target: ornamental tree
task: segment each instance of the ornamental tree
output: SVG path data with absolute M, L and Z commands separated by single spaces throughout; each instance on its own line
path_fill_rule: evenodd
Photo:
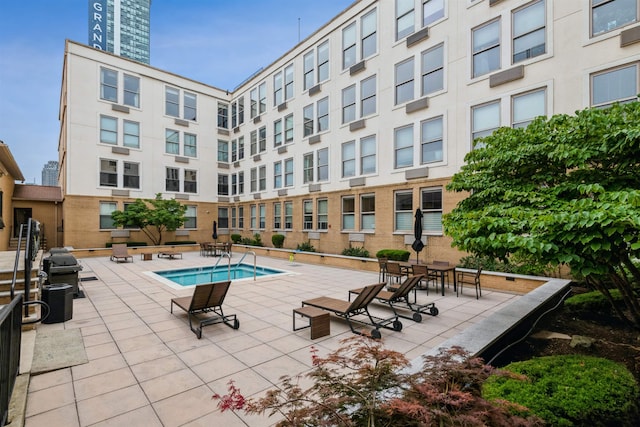
M 154 199 L 137 199 L 134 203 L 128 204 L 125 210 L 112 212 L 112 218 L 115 226 L 120 226 L 137 227 L 150 239 L 153 245 L 160 245 L 162 242 L 162 236 L 164 231 L 173 231 L 182 226 L 185 221 L 185 213 L 187 208 L 174 199 L 164 200 L 159 192 Z
M 574 277 L 583 277 L 588 284 L 600 291 L 613 303 L 609 289 L 616 288 L 621 291 L 627 310 L 613 306 L 619 316 L 640 328 L 640 307 L 637 296 L 640 285 L 640 271 L 637 264 L 640 248 L 640 102 L 624 104 L 615 104 L 605 109 L 585 109 L 573 115 L 556 115 L 549 118 L 539 117 L 523 129 L 501 128 L 482 140 L 465 158 L 466 163 L 446 188 L 451 191 L 471 193 L 452 212 L 444 216 L 444 232 L 452 237 L 454 246 L 474 254 L 494 257 L 506 262 L 515 257 L 555 266 L 568 265 Z

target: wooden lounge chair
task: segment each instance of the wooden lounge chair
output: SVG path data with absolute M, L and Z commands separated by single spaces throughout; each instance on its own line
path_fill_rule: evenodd
M 382 289 L 387 283 L 379 283 L 364 287 L 356 299 L 352 302 L 330 297 L 320 297 L 308 300 L 302 301 L 302 306 L 310 306 L 319 308 L 330 312 L 345 319 L 349 325 L 352 332 L 360 335 L 369 336 L 378 340 L 381 336 L 379 329 L 381 327 L 398 331 L 402 330 L 402 325 L 397 316 L 387 319 L 383 319 L 372 316 L 368 310 L 368 306 L 373 299 Z M 357 331 L 352 324 L 352 320 L 361 323 L 373 326 L 375 328 L 370 332 Z M 354 316 L 365 314 L 370 322 L 353 319 Z
M 129 259 L 133 263 L 133 256 L 128 253 L 127 245 L 124 243 L 112 244 L 112 253 L 110 257 L 110 261 L 120 262 L 122 261 L 127 263 Z
M 225 316 L 222 310 L 222 305 L 231 283 L 229 280 L 224 282 L 220 282 L 197 285 L 192 296 L 172 298 L 171 303 L 171 313 L 173 313 L 173 305 L 176 305 L 188 313 L 189 324 L 190 328 L 196 335 L 200 339 L 202 335 L 202 327 L 213 324 L 222 322 L 233 329 L 239 329 L 239 322 L 235 314 Z M 205 318 L 201 318 L 197 315 L 213 312 L 216 315 Z M 194 328 L 193 323 L 196 323 L 197 328 Z
M 179 256 L 182 260 L 183 255 L 182 252 L 180 252 L 172 250 L 166 250 L 158 252 L 158 258 L 165 257 L 169 259 L 177 259 Z
M 395 316 L 404 318 L 418 322 L 422 322 L 422 317 L 421 313 L 433 316 L 437 316 L 439 312 L 434 303 L 419 305 L 415 303 L 415 296 L 413 304 L 409 300 L 409 295 L 417 286 L 423 278 L 420 274 L 406 278 L 401 285 L 397 287 L 392 291 L 382 290 L 373 298 L 379 301 L 386 304 L 392 309 Z M 410 309 L 413 313 L 411 317 L 398 313 L 396 309 L 397 305 Z M 365 288 L 349 290 L 349 300 L 352 294 L 360 295 Z

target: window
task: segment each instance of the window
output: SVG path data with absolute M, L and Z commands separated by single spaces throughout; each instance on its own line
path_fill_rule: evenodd
M 328 199 L 318 199 L 317 202 L 317 230 L 328 230 Z
M 183 225 L 183 228 L 188 229 L 196 229 L 197 227 L 197 207 L 192 205 L 188 205 L 186 206 L 185 217 L 185 221 Z
M 422 84 L 421 95 L 424 96 L 438 91 L 444 89 L 444 44 L 440 44 L 422 53 L 422 61 L 421 65 L 422 79 Z
M 226 174 L 218 174 L 218 195 L 226 196 L 229 195 L 229 176 Z
M 250 205 L 250 228 L 252 229 L 256 229 L 257 221 L 257 207 L 254 203 L 253 205 Z
M 231 161 L 234 162 L 244 159 L 244 137 L 240 137 L 236 140 L 232 140 L 232 150 L 231 154 L 232 158 Z
M 259 191 L 265 191 L 266 189 L 266 166 L 260 166 L 259 169 Z
M 303 230 L 313 230 L 313 200 L 303 200 Z
M 258 86 L 254 88 L 250 91 L 250 100 L 251 104 L 250 117 L 254 118 L 266 111 L 266 83 L 263 82 Z
M 258 144 L 259 152 L 263 152 L 266 151 L 266 126 L 264 126 L 258 129 Z
M 433 118 L 421 122 L 421 164 L 443 161 L 443 116 Z
M 238 206 L 238 228 L 240 229 L 244 229 L 244 207 L 240 206 L 239 208 Z
M 100 186 L 113 187 L 118 187 L 117 161 L 116 160 L 100 159 Z
M 284 161 L 285 165 L 285 176 L 284 185 L 285 187 L 289 187 L 293 186 L 294 182 L 293 181 L 293 171 L 294 169 L 293 158 L 289 158 Z
M 117 119 L 110 117 L 100 115 L 100 142 L 103 143 L 117 145 Z
M 289 114 L 284 118 L 285 128 L 285 144 L 293 142 L 294 136 L 294 123 L 293 114 Z
M 231 193 L 232 195 L 243 194 L 244 192 L 244 172 L 239 172 L 231 175 Z
M 313 50 L 303 55 L 303 73 L 304 77 L 303 84 L 303 90 L 307 90 L 315 85 L 315 73 L 314 75 L 315 68 L 315 53 Z
M 473 30 L 472 32 L 473 58 L 473 67 L 472 76 L 477 77 L 483 75 L 500 68 L 500 21 L 496 20 Z
M 125 147 L 135 148 L 139 148 L 139 133 L 140 135 L 139 127 L 139 123 L 126 120 L 123 120 L 123 143 Z
M 258 142 L 257 130 L 254 130 L 250 132 L 250 155 L 253 156 L 257 154 Z
M 165 87 L 165 114 L 169 116 L 179 117 L 179 101 L 180 95 L 179 90 L 171 87 Z
M 222 103 L 218 102 L 218 126 L 219 128 L 228 129 L 229 120 L 229 105 L 225 103 Z
M 426 188 L 421 190 L 421 194 L 422 204 L 421 208 L 423 213 L 423 230 L 428 233 L 435 233 L 442 234 L 442 188 Z
M 259 219 L 259 228 L 263 230 L 266 226 L 266 205 L 261 203 L 258 207 Z
M 184 92 L 184 119 L 187 120 L 195 121 L 197 116 L 197 99 L 196 94 Z
M 165 151 L 167 154 L 171 154 L 180 155 L 179 145 L 180 147 L 179 140 L 179 132 L 174 130 L 166 129 L 165 136 L 166 134 L 165 141 Z
M 282 163 L 283 162 L 279 161 L 274 163 L 274 180 L 273 187 L 274 189 L 278 189 L 282 187 Z
M 184 155 L 190 157 L 196 157 L 197 155 L 197 142 L 196 135 L 192 134 L 185 133 L 184 136 Z
M 283 100 L 283 72 L 278 72 L 273 76 L 274 96 L 274 106 L 278 106 L 278 105 L 282 104 Z
M 395 14 L 396 18 L 396 40 L 400 40 L 414 32 L 414 23 L 415 19 L 414 10 L 414 0 L 396 0 Z
M 591 0 L 592 36 L 596 36 L 616 29 L 637 21 L 638 9 L 637 0 Z
M 411 100 L 414 98 L 414 59 L 411 58 L 400 63 L 395 66 L 395 106 Z
M 231 126 L 234 128 L 244 123 L 244 97 L 241 97 L 231 103 L 231 119 L 232 121 Z
M 443 17 L 444 17 L 444 0 L 423 0 L 423 27 L 425 27 Z
M 591 77 L 591 105 L 601 107 L 607 106 L 614 102 L 628 102 L 637 99 L 638 87 L 638 65 L 634 64 L 594 74 Z
M 318 46 L 317 53 L 318 63 L 317 70 L 317 79 L 318 83 L 328 80 L 329 76 L 329 41 L 327 40 Z
M 361 118 L 376 113 L 376 77 L 375 75 L 366 79 L 361 82 Z
M 237 226 L 237 209 L 236 207 L 232 207 L 231 210 L 231 226 L 234 230 Z
M 317 181 L 327 181 L 329 178 L 329 163 L 328 148 L 324 148 L 317 151 Z
M 342 123 L 345 124 L 355 120 L 356 116 L 356 86 L 352 85 L 342 90 Z
M 364 59 L 371 56 L 377 52 L 377 10 L 373 8 L 373 10 L 364 15 L 361 19 L 361 58 Z
M 257 191 L 257 168 L 251 168 L 250 171 L 250 192 L 252 192 L 252 193 Z
M 496 129 L 500 127 L 500 101 L 496 101 L 479 106 L 472 107 L 472 139 L 474 145 L 477 139 L 487 136 L 493 133 Z
M 517 95 L 512 97 L 512 128 L 526 127 L 535 118 L 539 116 L 546 116 L 546 94 L 544 89 Z
M 274 218 L 273 227 L 276 231 L 277 230 L 281 229 L 282 225 L 282 204 L 279 202 L 277 202 L 273 204 L 273 216 Z
M 226 207 L 219 207 L 218 210 L 218 224 L 219 228 L 228 229 L 229 227 L 229 209 Z
M 361 220 L 360 222 L 361 230 L 375 230 L 375 195 L 371 194 L 372 195 L 361 195 Z
M 356 23 L 354 22 L 342 30 L 342 49 L 343 53 L 342 57 L 343 63 L 342 70 L 350 67 L 356 63 Z
M 329 129 L 329 101 L 327 96 L 317 102 L 317 132 L 321 132 Z
M 545 1 L 541 0 L 518 10 L 513 13 L 513 64 L 545 53 L 546 48 L 545 37 Z
M 174 168 L 166 167 L 166 174 L 165 191 L 178 192 L 180 191 L 179 168 Z
M 293 227 L 293 202 L 288 201 L 290 202 L 284 202 L 285 216 L 285 229 L 292 229 Z
M 345 178 L 351 177 L 356 175 L 356 160 L 355 155 L 356 151 L 355 146 L 355 141 L 350 141 L 342 144 L 342 177 Z
M 140 79 L 137 77 L 124 74 L 124 91 L 123 104 L 134 107 L 139 108 L 140 98 Z
M 342 198 L 342 230 L 355 230 L 355 196 L 346 196 Z
M 140 189 L 140 181 L 139 164 L 130 162 L 123 162 L 123 188 Z
M 399 128 L 394 130 L 394 169 L 413 166 L 413 126 L 412 125 Z
M 306 137 L 314 133 L 314 105 L 310 104 L 303 108 L 303 137 Z
M 371 136 L 360 139 L 360 168 L 361 174 L 370 174 L 376 172 L 376 141 L 375 136 Z
M 314 170 L 314 158 L 313 153 L 306 153 L 303 158 L 303 183 L 309 183 L 313 182 Z
M 283 139 L 282 130 L 282 119 L 279 119 L 274 122 L 274 129 L 273 133 L 274 137 L 274 147 L 278 147 L 282 145 L 282 137 Z
M 394 207 L 395 231 L 409 231 L 413 229 L 413 195 L 411 191 L 396 191 L 394 195 Z
M 218 140 L 218 161 L 227 163 L 229 160 L 229 145 L 228 141 L 220 140 Z
M 194 170 L 184 170 L 184 193 L 197 193 L 197 172 Z
M 113 222 L 112 215 L 111 217 L 112 212 L 117 211 L 117 204 L 114 202 L 100 202 L 99 225 L 100 229 L 104 229 L 105 230 L 110 229 L 114 229 L 116 228 Z
M 105 68 L 101 68 L 101 79 L 100 98 L 108 101 L 117 102 L 118 86 L 118 72 Z
M 285 100 L 289 100 L 289 99 L 293 98 L 294 92 L 294 70 L 293 63 L 285 68 Z

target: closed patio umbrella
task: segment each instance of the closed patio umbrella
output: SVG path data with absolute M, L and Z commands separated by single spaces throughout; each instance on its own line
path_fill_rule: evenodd
M 421 239 L 423 229 L 422 224 L 423 214 L 420 208 L 417 208 L 415 213 L 414 230 L 414 241 L 412 247 L 416 252 L 416 262 L 419 262 L 418 258 L 419 254 L 422 250 L 424 248 L 424 244 Z
M 213 221 L 213 229 L 212 238 L 217 242 L 218 235 L 217 228 L 217 222 L 215 221 Z

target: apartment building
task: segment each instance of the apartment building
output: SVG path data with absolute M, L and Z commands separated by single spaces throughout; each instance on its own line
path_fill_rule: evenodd
M 260 235 L 267 244 L 274 233 L 285 234 L 285 248 L 309 241 L 318 251 L 337 253 L 350 246 L 363 246 L 373 253 L 382 248 L 407 248 L 413 241 L 413 214 L 418 207 L 423 211 L 425 248 L 420 257 L 456 260 L 460 257 L 442 231 L 442 215 L 452 209 L 465 195 L 447 192 L 445 186 L 462 165 L 475 140 L 502 126 L 526 126 L 533 118 L 636 99 L 640 50 L 639 1 L 483 0 L 359 0 L 232 92 L 226 91 L 70 41 L 66 45 L 60 109 L 60 183 L 63 189 L 64 244 L 76 247 L 103 247 L 107 241 L 143 240 L 140 231 L 114 228 L 109 215 L 137 198 L 150 198 L 159 193 L 187 204 L 187 223 L 171 239 L 210 240 L 212 222 L 217 220 L 220 234 Z

